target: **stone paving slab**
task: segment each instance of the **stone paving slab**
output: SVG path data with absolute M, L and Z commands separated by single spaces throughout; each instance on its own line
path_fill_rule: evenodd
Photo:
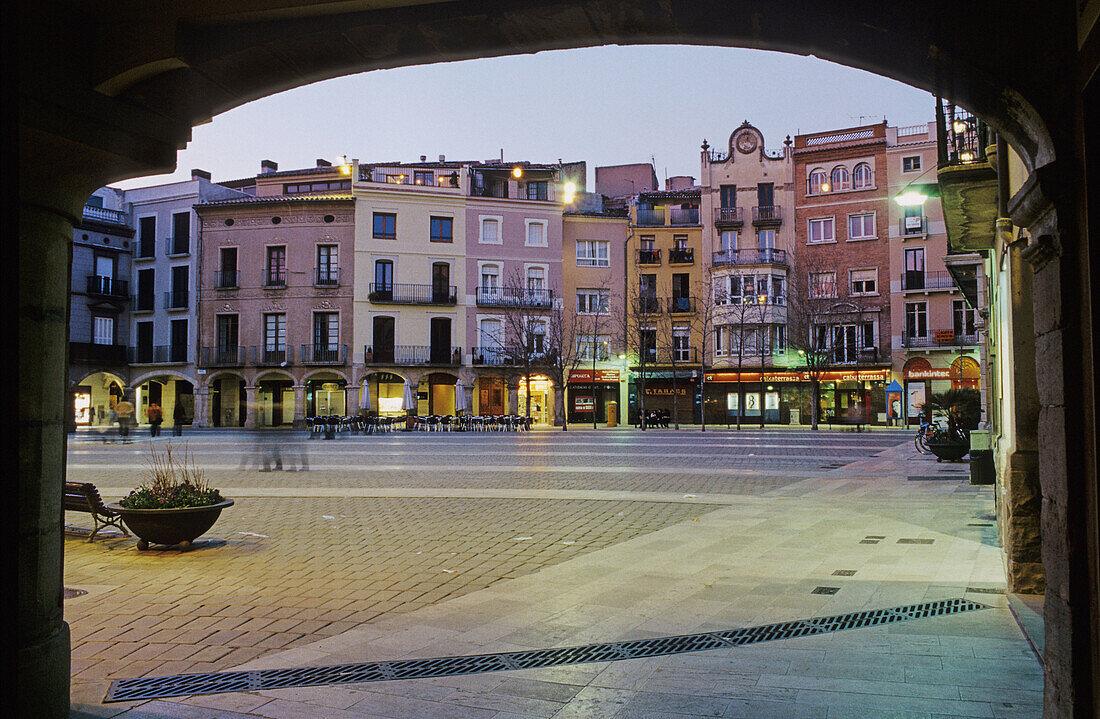
M 229 650 L 180 670 L 195 654 L 157 663 L 155 649 L 124 650 L 79 669 L 74 655 L 74 707 L 90 716 L 161 717 L 579 717 L 636 717 L 1039 716 L 1042 674 L 1002 595 L 966 590 L 1003 588 L 1000 551 L 984 527 L 966 526 L 992 511 L 992 491 L 955 480 L 909 483 L 907 475 L 940 471 L 912 452 L 911 441 L 876 454 L 854 449 L 838 469 L 810 471 L 793 483 L 677 499 L 679 486 L 612 499 L 605 488 L 590 496 L 578 489 L 545 493 L 494 487 L 490 498 L 391 485 L 385 497 L 368 488 L 342 496 L 291 496 L 248 482 L 256 511 L 224 514 L 215 529 L 221 539 L 187 555 L 162 551 L 139 556 L 121 539 L 87 545 L 74 536 L 66 540 L 66 585 L 84 566 L 118 574 L 111 585 L 76 584 L 90 593 L 65 604 L 75 643 L 111 643 L 128 631 L 134 645 L 218 636 L 202 650 Z M 977 612 L 686 655 L 437 679 L 204 696 L 134 705 L 101 705 L 103 677 L 207 670 L 202 666 L 289 667 L 538 648 L 705 631 L 963 596 L 991 607 Z M 369 543 L 430 553 L 436 567 L 484 570 L 485 585 L 466 584 L 464 591 L 433 596 L 406 551 L 360 559 Z M 706 464 L 681 460 L 683 475 L 707 486 Z M 299 523 L 303 528 L 281 557 L 267 552 Z M 141 582 L 165 583 L 184 592 L 172 602 Z M 290 621 L 315 622 L 298 639 L 279 646 L 277 637 L 305 628 Z M 433 537 L 432 526 L 454 521 L 456 539 Z M 374 602 L 360 599 L 360 586 L 393 594 Z M 281 607 L 294 594 L 308 595 L 310 606 Z M 392 602 L 416 590 L 429 600 L 405 597 L 402 611 Z M 811 594 L 818 585 L 839 587 L 834 595 Z M 599 447 L 585 461 L 598 463 Z M 504 532 L 501 519 L 516 516 Z M 700 445 L 699 453 L 724 451 Z

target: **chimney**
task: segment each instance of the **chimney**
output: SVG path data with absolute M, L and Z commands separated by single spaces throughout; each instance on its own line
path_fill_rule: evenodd
M 420 155 L 420 162 L 426 162 L 427 155 Z
M 322 158 L 318 158 L 316 161 L 316 167 L 320 168 L 321 167 L 332 167 L 331 162 L 328 161 Z
M 441 154 L 437 157 L 439 157 L 439 162 L 442 163 L 446 161 L 445 156 L 444 154 Z
M 211 173 L 200 169 L 191 169 L 191 176 L 192 180 L 199 179 L 211 180 Z
M 261 160 L 261 174 L 265 174 L 277 171 L 278 169 L 278 165 L 275 161 L 269 160 Z

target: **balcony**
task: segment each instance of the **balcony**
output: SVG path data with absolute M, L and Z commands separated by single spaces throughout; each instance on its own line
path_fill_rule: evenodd
M 661 265 L 661 250 L 657 249 L 640 249 L 636 251 L 636 262 L 640 265 Z
M 187 351 L 187 346 L 165 345 L 157 346 L 141 346 L 128 348 L 129 360 L 131 364 L 180 364 L 188 362 Z
M 347 361 L 347 345 L 327 344 L 312 345 L 302 344 L 301 349 L 300 360 L 302 365 L 344 365 Z
M 747 248 L 735 250 L 724 250 L 713 253 L 712 262 L 713 266 L 738 266 L 763 264 L 788 265 L 785 250 L 770 248 Z
M 662 314 L 660 298 L 653 296 L 643 295 L 637 298 L 637 302 L 634 310 L 635 314 L 641 316 Z
M 128 360 L 128 349 L 125 345 L 69 342 L 70 363 L 78 364 L 115 365 L 126 365 Z
M 670 209 L 669 217 L 671 225 L 677 225 L 681 226 L 690 225 L 699 225 L 700 221 L 699 208 L 674 208 Z
M 952 348 L 974 346 L 979 345 L 979 337 L 976 331 L 969 333 L 957 333 L 953 330 L 934 330 L 924 334 L 912 334 L 903 332 L 901 340 L 902 348 L 924 348 L 928 349 L 941 348 Z
M 782 221 L 782 207 L 778 205 L 769 205 L 765 206 L 754 206 L 752 210 L 752 221 L 754 226 L 761 227 L 778 227 Z
M 331 288 L 340 286 L 340 267 L 318 267 L 314 268 L 314 276 L 313 283 L 314 287 Z
M 545 289 L 529 289 L 509 287 L 477 287 L 476 306 L 526 308 L 551 308 L 553 299 L 553 291 Z
M 744 222 L 743 213 L 740 207 L 721 207 L 716 209 L 714 221 L 716 226 L 720 229 L 734 229 L 742 227 Z
M 636 226 L 663 226 L 665 223 L 665 217 L 664 210 L 660 208 L 656 209 L 645 209 L 639 208 L 636 212 Z
M 471 347 L 471 364 L 475 366 L 485 365 L 490 366 L 494 366 L 517 365 L 517 360 L 515 356 L 502 348 L 496 347 L 476 347 Z
M 133 312 L 151 312 L 155 310 L 155 297 L 153 291 L 145 291 L 139 290 L 135 300 L 135 304 L 133 308 Z
M 371 302 L 387 304 L 436 305 L 457 305 L 457 289 L 454 285 L 444 286 L 440 285 L 422 284 L 370 283 L 368 298 Z
M 164 240 L 164 250 L 166 255 L 170 257 L 175 257 L 190 255 L 189 237 L 174 238 L 174 237 Z
M 82 216 L 86 219 L 123 226 L 128 226 L 126 213 L 119 211 L 88 205 L 84 205 Z
M 694 264 L 694 252 L 692 248 L 674 248 L 669 251 L 668 261 L 670 265 L 677 264 Z
M 263 276 L 264 282 L 264 288 L 269 289 L 285 289 L 287 285 L 287 273 L 286 269 L 277 269 L 265 268 Z
M 640 359 L 647 365 L 693 364 L 699 362 L 697 348 L 692 347 L 680 348 L 653 348 L 642 349 Z
M 233 346 L 225 347 L 202 347 L 200 365 L 204 367 L 239 367 L 245 365 L 247 355 L 245 347 Z
M 928 233 L 928 221 L 926 216 L 910 216 L 908 217 L 903 217 L 899 219 L 899 233 L 901 237 L 922 237 Z
M 668 311 L 670 314 L 685 313 L 691 313 L 695 311 L 695 298 L 683 296 L 676 296 L 668 298 Z
M 943 271 L 931 272 L 909 271 L 901 274 L 901 287 L 903 291 L 953 291 L 957 289 L 953 276 L 949 272 Z
M 164 308 L 171 310 L 184 310 L 189 308 L 189 291 L 185 290 L 178 290 L 164 293 Z
M 387 346 L 368 346 L 364 346 L 364 363 L 368 365 L 421 366 L 462 366 L 462 347 L 393 345 Z
M 86 279 L 86 295 L 103 298 L 107 298 L 118 301 L 125 301 L 129 299 L 129 287 L 127 281 L 114 279 L 110 277 L 95 275 L 89 275 Z
M 223 270 L 218 272 L 214 273 L 214 289 L 219 290 L 239 289 L 239 272 L 236 270 Z
M 249 349 L 249 355 L 250 363 L 257 366 L 284 366 L 293 364 L 293 353 L 291 347 L 275 348 L 269 348 L 265 346 L 251 346 Z
M 939 158 L 937 173 L 940 199 L 950 248 L 958 252 L 991 249 L 994 244 L 998 214 L 998 186 L 995 153 L 988 153 L 993 144 L 992 133 L 983 121 L 960 107 L 937 98 L 937 134 Z

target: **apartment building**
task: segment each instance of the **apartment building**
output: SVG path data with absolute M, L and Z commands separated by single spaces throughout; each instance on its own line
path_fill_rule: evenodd
M 563 215 L 562 298 L 564 312 L 571 312 L 576 319 L 575 332 L 577 367 L 573 368 L 567 379 L 567 417 L 569 422 L 606 423 L 610 417 L 609 404 L 615 403 L 614 417 L 617 423 L 627 407 L 628 375 L 622 317 L 626 295 L 626 243 L 630 228 L 626 208 L 613 205 L 606 196 L 596 193 L 588 193 L 579 196 Z
M 890 197 L 899 198 L 899 202 L 889 202 L 890 276 L 893 375 L 901 380 L 903 389 L 898 406 L 889 408 L 891 419 L 910 424 L 917 422 L 921 406 L 931 394 L 955 387 L 979 389 L 982 361 L 979 334 L 980 320 L 977 281 L 982 260 L 976 252 L 951 251 L 941 203 L 937 199 L 926 197 L 922 190 L 935 182 L 939 164 L 935 122 L 905 127 L 887 127 L 887 173 Z M 968 299 L 962 289 L 969 283 L 956 281 L 959 276 L 970 276 L 973 297 Z
M 276 163 L 264 160 L 259 176 L 231 184 L 249 191 L 232 198 L 207 200 L 194 207 L 201 225 L 199 340 L 199 380 L 195 400 L 196 424 L 204 426 L 234 426 L 253 427 L 304 426 L 306 417 L 349 414 L 358 407 L 359 386 L 356 382 L 352 346 L 355 211 L 348 168 L 320 160 L 315 168 L 279 172 Z
M 767 151 L 763 133 L 746 120 L 730 134 L 726 148 L 713 149 L 704 141 L 701 156 L 701 219 L 708 293 L 699 312 L 706 325 L 707 368 L 703 398 L 708 423 L 764 422 L 790 423 L 790 408 L 800 406 L 797 384 L 789 381 L 767 383 L 765 376 L 798 363 L 789 356 L 787 340 L 787 299 L 790 287 L 789 273 L 795 256 L 795 199 L 792 146 L 789 136 L 780 151 Z
M 74 228 L 70 285 L 69 328 L 69 380 L 71 403 L 70 426 L 106 426 L 109 421 L 109 413 L 122 398 L 129 383 L 129 351 L 131 294 L 130 281 L 135 232 L 130 225 L 129 207 L 123 191 L 105 186 L 92 194 L 84 206 L 80 222 Z
M 872 423 L 885 423 L 887 414 L 885 390 L 891 374 L 892 343 L 891 296 L 887 282 L 891 274 L 890 250 L 891 198 L 889 193 L 886 122 L 795 136 L 793 154 L 796 208 L 795 227 L 797 287 L 804 287 L 799 307 L 809 352 L 822 353 L 827 359 L 820 371 L 820 395 L 816 411 L 819 421 L 829 422 L 858 417 Z M 805 401 L 801 402 L 804 414 L 811 409 Z

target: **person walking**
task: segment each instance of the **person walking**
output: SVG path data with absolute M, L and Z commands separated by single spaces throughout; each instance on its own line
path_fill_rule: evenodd
M 146 411 L 146 414 L 151 426 L 150 429 L 150 437 L 156 437 L 160 435 L 160 426 L 163 421 L 163 413 L 160 406 L 155 403 L 151 403 Z
M 115 408 L 119 429 L 119 436 L 124 443 L 130 443 L 129 433 L 131 417 L 133 412 L 133 404 L 128 401 L 121 401 L 116 404 Z
M 182 436 L 182 431 L 185 420 L 185 412 L 182 403 L 177 401 L 174 408 L 173 415 L 173 432 L 175 436 Z

